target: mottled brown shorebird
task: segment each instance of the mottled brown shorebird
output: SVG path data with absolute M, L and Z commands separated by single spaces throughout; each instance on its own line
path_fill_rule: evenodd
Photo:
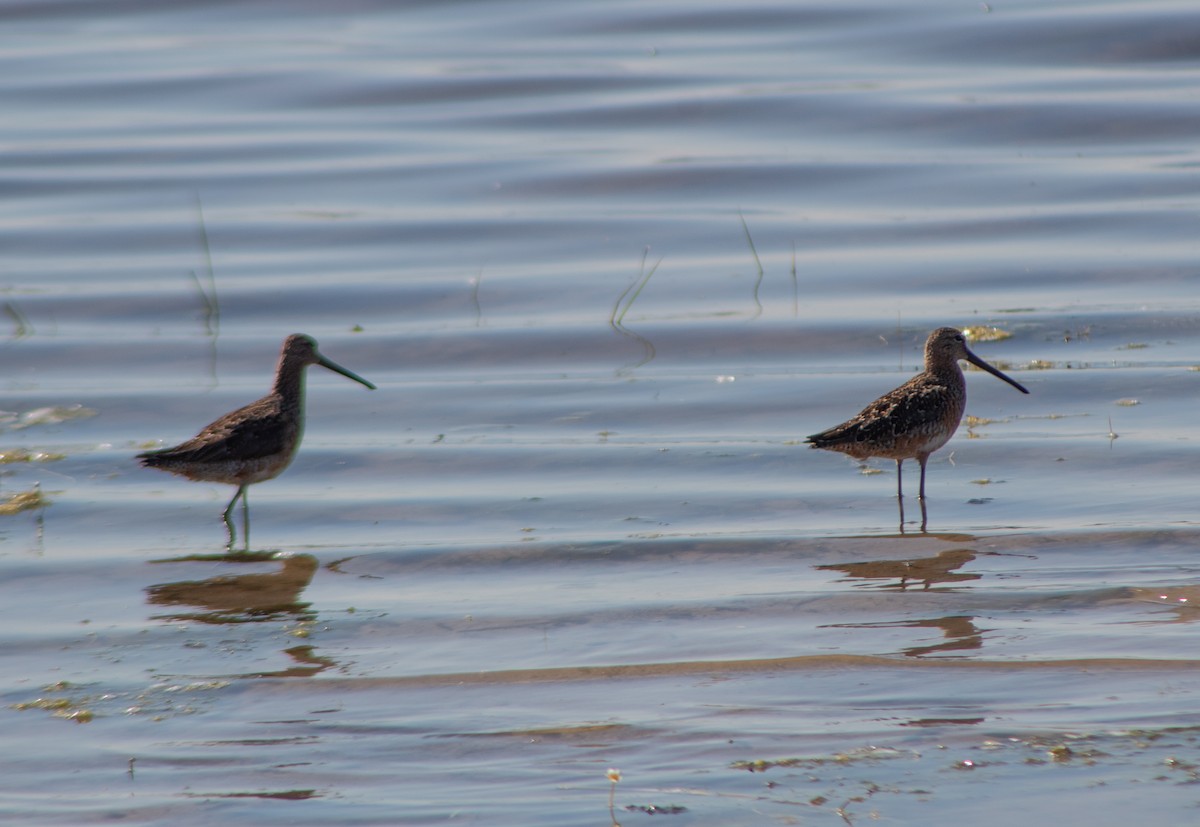
M 840 452 L 859 460 L 875 457 L 893 458 L 897 464 L 898 498 L 903 499 L 901 472 L 904 459 L 916 458 L 921 469 L 919 498 L 924 502 L 926 464 L 929 456 L 947 443 L 955 432 L 963 416 L 966 400 L 965 379 L 957 361 L 964 360 L 1007 382 L 1023 393 L 1030 393 L 1026 388 L 973 354 L 967 346 L 964 334 L 959 329 L 944 327 L 931 332 L 925 344 L 925 369 L 900 386 L 871 403 L 852 419 L 805 439 L 812 447 Z
M 304 425 L 304 376 L 307 365 L 319 365 L 349 378 L 373 390 L 376 386 L 321 355 L 313 338 L 302 334 L 293 334 L 284 341 L 272 391 L 260 399 L 221 417 L 204 428 L 194 437 L 174 447 L 137 454 L 144 466 L 165 470 L 195 481 L 215 482 L 239 486 L 223 514 L 233 546 L 234 533 L 230 515 L 239 498 L 243 501 L 244 530 L 248 544 L 248 506 L 245 492 L 249 485 L 274 478 L 289 466 L 301 441 Z

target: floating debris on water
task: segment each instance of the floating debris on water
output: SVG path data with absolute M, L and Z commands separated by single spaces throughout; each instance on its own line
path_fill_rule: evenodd
M 972 343 L 1002 341 L 1011 338 L 1013 334 L 1000 328 L 992 326 L 977 325 L 963 328 L 962 331 L 965 337 Z
M 0 451 L 0 464 L 9 464 L 59 461 L 66 458 L 66 454 L 49 452 L 37 451 L 32 452 L 22 447 L 8 450 Z
M 43 696 L 30 701 L 11 704 L 10 708 L 18 711 L 35 710 L 43 710 L 51 712 L 54 717 L 61 718 L 79 723 L 90 723 L 96 715 L 91 710 L 83 707 L 77 702 L 65 697 L 51 697 Z M 46 692 L 68 691 L 75 688 L 65 681 L 45 687 Z
M 18 416 L 16 422 L 10 427 L 14 430 L 38 426 L 58 424 L 69 421 L 89 418 L 96 415 L 96 411 L 79 404 L 69 406 L 53 406 L 34 409 Z
M 9 495 L 7 499 L 0 503 L 0 516 L 10 516 L 26 511 L 47 507 L 51 503 L 41 492 L 39 485 L 30 490 Z
M 649 805 L 625 805 L 624 810 L 628 812 L 640 812 L 650 815 L 674 815 L 689 812 L 686 807 L 678 805 L 659 805 L 651 804 Z
M 914 759 L 920 757 L 916 752 L 886 747 L 868 746 L 826 756 L 800 757 L 777 759 L 760 759 L 735 761 L 730 764 L 730 769 L 745 770 L 752 772 L 764 772 L 774 768 L 809 768 L 828 765 L 845 765 L 858 762 L 872 762 L 881 760 L 907 758 Z
M 1065 762 L 1074 757 L 1074 753 L 1066 744 L 1060 744 L 1049 748 L 1048 753 L 1052 760 L 1060 762 Z

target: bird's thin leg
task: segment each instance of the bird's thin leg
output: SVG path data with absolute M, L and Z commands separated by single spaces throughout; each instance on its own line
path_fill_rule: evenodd
M 233 497 L 229 502 L 222 516 L 228 532 L 228 537 L 227 550 L 232 552 L 236 537 L 236 532 L 231 517 L 232 512 L 235 505 L 239 498 L 244 497 L 246 486 L 243 485 L 238 488 Z
M 250 525 L 248 505 L 248 493 L 243 486 L 242 502 L 243 508 L 243 538 L 245 551 L 249 552 L 250 532 Z
M 238 499 L 244 496 L 246 488 L 246 485 L 240 485 L 232 498 L 229 502 L 223 514 L 223 518 L 228 522 L 234 506 Z
M 226 552 L 232 552 L 236 538 L 236 533 L 233 524 L 230 520 L 228 514 L 224 514 L 223 519 L 227 532 Z
M 903 459 L 896 459 L 897 473 L 897 497 L 901 500 L 903 499 L 902 480 L 902 467 Z
M 925 533 L 927 524 L 927 515 L 925 489 L 926 466 L 929 454 L 924 454 L 917 457 L 920 464 L 921 471 L 920 478 L 920 488 L 919 499 L 922 517 L 921 526 L 921 531 Z

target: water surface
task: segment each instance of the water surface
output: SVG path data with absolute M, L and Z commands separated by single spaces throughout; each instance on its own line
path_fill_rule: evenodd
M 0 493 L 37 506 L 0 516 L 4 725 L 12 765 L 0 783 L 0 813 L 21 824 L 601 824 L 659 818 L 685 824 L 829 823 L 1183 822 L 1195 812 L 1199 673 L 1192 633 L 1200 591 L 1192 452 L 1200 305 L 1194 297 L 1200 15 L 1185 2 L 864 4 L 502 1 L 416 4 L 99 3 L 0 5 L 2 307 L 6 372 Z M 289 471 L 252 491 L 249 553 L 226 556 L 220 514 L 233 491 L 138 468 L 135 452 L 176 442 L 266 390 L 282 338 L 311 333 L 328 356 L 380 386 L 374 393 L 323 370 L 310 370 L 306 441 Z M 968 423 L 929 464 L 927 532 L 911 499 L 901 523 L 892 462 L 857 463 L 801 443 L 913 374 L 927 332 L 943 324 L 995 327 L 1012 335 L 974 348 L 1032 390 L 1028 397 L 976 370 L 968 373 Z

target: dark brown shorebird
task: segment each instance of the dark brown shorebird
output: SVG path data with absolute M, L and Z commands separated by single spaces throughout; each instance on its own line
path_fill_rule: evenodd
M 204 428 L 194 437 L 174 447 L 142 453 L 136 456 L 144 466 L 168 471 L 195 481 L 215 482 L 239 486 L 222 515 L 229 532 L 230 549 L 234 542 L 234 530 L 230 517 L 237 500 L 242 498 L 245 540 L 248 545 L 249 523 L 246 490 L 249 485 L 274 478 L 287 468 L 297 451 L 304 430 L 304 376 L 306 366 L 320 365 L 375 390 L 374 385 L 321 355 L 314 339 L 303 334 L 293 334 L 284 341 L 272 391 L 260 399 L 221 417 Z
M 926 463 L 930 455 L 948 442 L 960 424 L 965 409 L 966 397 L 965 379 L 958 362 L 964 360 L 1010 384 L 1023 393 L 1030 393 L 1025 387 L 973 354 L 967 346 L 964 334 L 959 329 L 944 327 L 932 332 L 925 343 L 925 369 L 900 386 L 871 403 L 852 419 L 806 438 L 811 447 L 841 452 L 859 460 L 880 457 L 894 459 L 897 466 L 898 499 L 903 499 L 902 464 L 905 459 L 916 458 L 921 469 L 919 498 L 924 504 Z

